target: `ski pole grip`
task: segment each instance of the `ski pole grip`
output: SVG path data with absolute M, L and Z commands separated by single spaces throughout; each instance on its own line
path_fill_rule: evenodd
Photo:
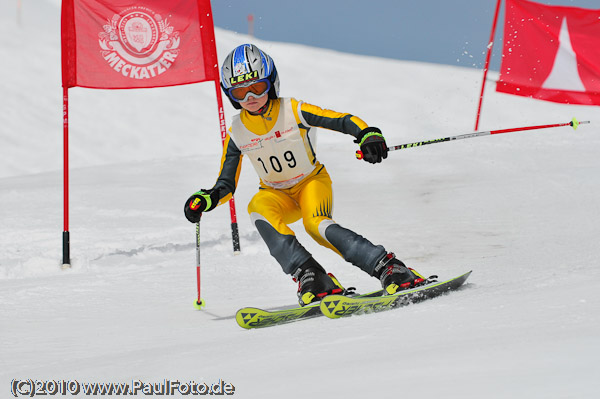
M 362 160 L 364 157 L 364 155 L 362 151 L 358 150 L 356 152 L 356 157 L 358 160 Z
M 199 197 L 197 197 L 191 202 L 190 207 L 191 210 L 195 210 L 194 211 L 199 209 L 202 201 L 203 200 Z

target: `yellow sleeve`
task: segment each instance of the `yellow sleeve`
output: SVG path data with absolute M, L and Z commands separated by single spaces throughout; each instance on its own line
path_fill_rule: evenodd
M 363 129 L 367 128 L 369 125 L 360 118 L 348 113 L 342 113 L 320 107 L 307 103 L 300 102 L 292 98 L 292 107 L 295 111 L 296 117 L 301 126 L 307 124 L 306 128 L 312 127 L 320 127 L 345 133 L 357 137 Z M 298 108 L 298 103 L 301 106 Z
M 224 143 L 220 170 L 218 178 L 213 189 L 220 189 L 220 198 L 219 205 L 220 205 L 230 200 L 237 186 L 241 169 L 241 160 L 243 155 L 231 138 L 228 132 L 225 139 Z

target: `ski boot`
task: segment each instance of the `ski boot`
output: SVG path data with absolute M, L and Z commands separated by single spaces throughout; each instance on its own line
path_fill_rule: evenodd
M 293 280 L 299 283 L 297 293 L 300 305 L 305 306 L 311 303 L 319 301 L 327 295 L 334 294 L 342 294 L 345 290 L 331 273 L 327 273 L 312 257 L 298 268 L 293 275 Z
M 425 278 L 418 273 L 413 269 L 406 267 L 404 263 L 396 258 L 393 253 L 387 253 L 379 262 L 375 268 L 374 272 L 374 276 L 379 278 L 385 292 L 390 295 L 402 290 L 412 288 L 425 282 Z

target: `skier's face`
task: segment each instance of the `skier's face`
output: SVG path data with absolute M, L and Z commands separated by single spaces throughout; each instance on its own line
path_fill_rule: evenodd
M 267 96 L 266 93 L 259 97 L 249 96 L 247 101 L 238 103 L 243 107 L 241 108 L 243 108 L 250 112 L 256 112 L 259 110 L 267 103 L 268 99 L 268 94 Z

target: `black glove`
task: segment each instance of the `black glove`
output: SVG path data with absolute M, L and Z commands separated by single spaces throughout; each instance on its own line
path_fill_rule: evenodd
M 202 212 L 206 212 L 210 211 L 216 207 L 220 199 L 219 190 L 209 189 L 203 189 L 193 194 L 186 202 L 184 208 L 184 213 L 189 222 L 196 223 L 200 221 Z
M 387 158 L 388 150 L 385 140 L 379 129 L 375 127 L 369 127 L 362 130 L 357 138 L 354 142 L 359 144 L 364 160 L 370 163 L 380 163 L 382 160 Z

